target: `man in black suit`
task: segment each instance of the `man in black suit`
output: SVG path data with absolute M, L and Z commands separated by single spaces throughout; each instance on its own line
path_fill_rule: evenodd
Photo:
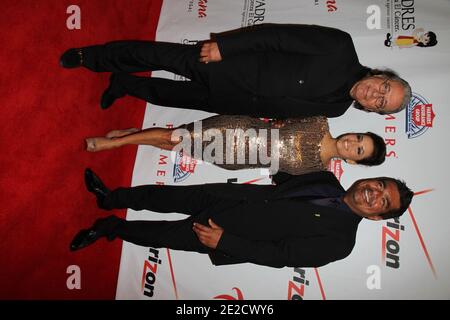
M 344 31 L 315 25 L 286 25 L 266 24 L 217 35 L 214 41 L 193 45 L 145 41 L 121 41 L 69 50 L 61 56 L 62 67 L 71 68 L 82 66 L 97 72 L 113 71 L 109 86 L 102 96 L 101 105 L 104 110 L 112 105 L 115 100 L 128 94 L 158 105 L 203 110 L 213 113 L 275 118 L 300 117 L 321 115 L 335 117 L 342 115 L 355 100 L 354 106 L 365 111 L 386 114 L 398 112 L 407 106 L 411 97 L 411 89 L 408 83 L 391 71 L 383 71 L 367 68 L 360 64 L 350 35 Z M 128 73 L 163 69 L 191 79 L 191 81 L 177 81 L 159 78 L 137 77 Z
M 96 195 L 98 205 L 105 209 L 121 208 L 146 209 L 163 213 L 177 212 L 189 215 L 187 219 L 176 221 L 126 221 L 113 215 L 99 220 L 90 228 L 80 231 L 71 242 L 71 251 L 86 247 L 103 236 L 111 240 L 117 237 L 141 246 L 163 247 L 209 254 L 213 264 L 219 265 L 249 262 L 274 267 L 317 267 L 347 257 L 353 249 L 358 225 L 362 218 L 377 220 L 400 216 L 410 204 L 413 195 L 403 182 L 386 177 L 358 180 L 346 192 L 331 172 L 319 172 L 298 176 L 289 176 L 275 185 L 207 184 L 188 186 L 161 186 L 149 185 L 130 188 L 120 188 L 110 191 L 91 170 L 87 168 L 85 175 L 87 188 Z

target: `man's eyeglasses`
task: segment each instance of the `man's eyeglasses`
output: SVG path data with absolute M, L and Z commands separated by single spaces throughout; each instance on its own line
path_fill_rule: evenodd
M 380 86 L 378 90 L 381 95 L 382 93 L 382 96 L 378 97 L 376 101 L 376 106 L 377 110 L 382 110 L 385 108 L 387 101 L 385 98 L 385 95 L 391 90 L 391 86 L 390 85 L 389 80 L 385 80 Z

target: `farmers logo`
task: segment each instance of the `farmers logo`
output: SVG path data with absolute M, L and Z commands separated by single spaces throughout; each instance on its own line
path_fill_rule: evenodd
M 174 180 L 174 182 L 180 182 L 186 180 L 194 171 L 197 164 L 197 160 L 190 157 L 186 155 L 185 156 L 181 150 L 180 152 L 176 153 L 176 155 L 173 174 Z
M 424 134 L 427 130 L 433 126 L 433 122 L 435 115 L 432 108 L 432 104 L 428 103 L 426 99 L 418 94 L 414 93 L 409 105 L 406 110 L 406 132 L 409 139 L 416 138 Z

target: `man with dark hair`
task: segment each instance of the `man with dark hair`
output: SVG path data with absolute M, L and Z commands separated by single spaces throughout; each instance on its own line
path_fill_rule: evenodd
M 96 195 L 99 207 L 109 210 L 116 208 L 146 209 L 163 213 L 176 212 L 190 215 L 187 219 L 175 221 L 128 221 L 112 216 L 97 220 L 91 228 L 82 230 L 76 235 L 71 244 L 72 251 L 86 247 L 102 237 L 112 240 L 116 237 L 141 246 L 163 247 L 209 254 L 214 265 L 243 263 L 247 262 L 274 267 L 317 267 L 347 257 L 353 249 L 358 225 L 362 218 L 373 220 L 383 219 L 385 214 L 401 215 L 411 202 L 412 193 L 403 182 L 389 178 L 377 178 L 358 180 L 346 192 L 331 172 L 324 171 L 297 176 L 284 175 L 284 181 L 275 179 L 276 185 L 211 184 L 187 186 L 163 186 L 149 185 L 130 188 L 120 188 L 110 191 L 91 170 L 87 169 L 84 174 L 88 190 Z
M 316 25 L 287 25 L 265 24 L 216 35 L 213 41 L 192 45 L 147 41 L 120 41 L 80 48 L 69 49 L 61 56 L 60 64 L 66 68 L 85 67 L 96 72 L 113 72 L 109 86 L 101 98 L 101 107 L 105 109 L 111 106 L 115 100 L 126 95 L 137 97 L 158 105 L 203 110 L 220 114 L 243 115 L 281 119 L 291 117 L 301 117 L 321 115 L 328 117 L 341 116 L 355 100 L 366 111 L 384 114 L 398 112 L 409 103 L 411 88 L 403 79 L 370 74 L 371 69 L 360 64 L 350 35 L 344 31 Z M 191 81 L 177 81 L 159 78 L 137 77 L 128 73 L 163 69 L 191 79 Z
M 402 215 L 408 208 L 410 204 L 412 198 L 414 194 L 413 193 L 406 185 L 403 181 L 399 181 L 399 180 L 387 177 L 381 178 L 387 181 L 395 182 L 396 185 L 400 196 L 400 208 L 397 210 L 393 210 L 382 215 L 384 220 L 398 217 Z

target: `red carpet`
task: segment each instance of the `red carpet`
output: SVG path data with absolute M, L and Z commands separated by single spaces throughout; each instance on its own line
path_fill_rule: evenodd
M 59 67 L 59 56 L 68 48 L 121 39 L 154 39 L 162 0 L 90 0 L 66 1 L 54 0 L 32 1 L 5 0 L 2 4 L 0 67 L 2 71 L 0 88 L 2 125 L 1 132 L 0 183 L 1 187 L 0 244 L 1 259 L 0 274 L 0 299 L 114 299 L 122 241 L 107 242 L 103 239 L 96 245 L 74 253 L 69 252 L 69 243 L 79 229 L 90 226 L 96 218 L 110 214 L 97 208 L 94 197 L 85 190 L 83 179 L 84 168 L 91 167 L 111 186 L 130 185 L 136 150 L 136 146 L 92 155 L 84 151 L 84 137 L 102 135 L 112 129 L 142 126 L 145 103 L 128 97 L 115 104 L 111 109 L 101 110 L 99 106 L 100 95 L 107 86 L 108 74 L 96 74 L 83 69 L 68 70 Z M 81 10 L 81 30 L 68 30 L 66 26 L 67 6 L 77 4 Z M 81 267 L 81 290 L 70 290 L 66 287 L 67 269 L 71 264 Z M 117 215 L 124 216 L 125 212 L 115 211 Z

